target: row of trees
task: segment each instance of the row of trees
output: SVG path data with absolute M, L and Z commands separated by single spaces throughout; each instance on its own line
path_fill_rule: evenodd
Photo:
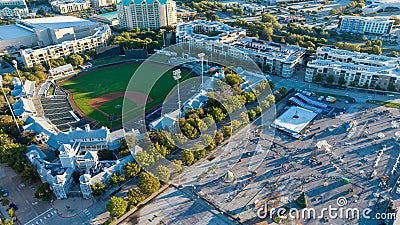
M 141 32 L 141 30 L 137 28 L 130 31 L 126 31 L 122 32 L 120 36 L 116 37 L 113 42 L 113 44 L 119 45 L 123 49 L 145 49 L 150 53 L 154 53 L 154 50 L 162 47 L 164 43 L 163 42 L 163 37 L 164 33 L 161 31 L 153 31 L 149 29 L 143 30 Z

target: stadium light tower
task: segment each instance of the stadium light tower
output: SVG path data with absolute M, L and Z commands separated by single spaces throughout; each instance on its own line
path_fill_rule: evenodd
M 28 94 L 25 89 L 24 84 L 24 82 L 22 82 L 22 79 L 19 72 L 18 67 L 18 62 L 15 60 L 12 61 L 14 67 L 16 70 L 19 78 L 22 84 L 22 92 L 23 90 L 28 97 Z
M 14 112 L 6 95 L 3 87 L 3 79 L 1 75 L 0 76 L 0 86 L 4 95 L 4 97 L 11 112 L 12 116 L 13 119 L 20 134 L 22 135 L 22 133 L 19 126 L 15 116 Z
M 204 80 L 203 76 L 204 70 L 204 66 L 203 64 L 205 53 L 200 53 L 199 52 L 198 57 L 201 58 L 201 90 L 203 90 Z
M 177 82 L 178 91 L 177 89 L 178 96 L 178 100 L 179 114 L 179 119 L 181 116 L 181 102 L 180 95 L 179 84 L 179 80 L 181 77 L 181 70 L 179 69 L 177 69 L 173 71 L 173 76 L 174 80 L 178 81 Z

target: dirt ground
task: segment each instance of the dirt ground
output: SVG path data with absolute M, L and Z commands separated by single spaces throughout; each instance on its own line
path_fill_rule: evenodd
M 125 97 L 136 104 L 138 108 L 139 107 L 143 106 L 148 103 L 152 101 L 152 99 L 145 94 L 140 92 L 129 91 L 127 92 L 115 92 L 103 95 L 97 98 L 92 99 L 87 104 L 101 113 L 106 116 L 108 116 L 109 115 L 105 112 L 99 109 L 100 106 L 108 102 L 121 97 Z

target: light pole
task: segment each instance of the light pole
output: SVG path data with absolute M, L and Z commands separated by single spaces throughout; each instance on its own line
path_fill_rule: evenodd
M 161 33 L 162 31 L 163 39 L 163 47 L 164 49 L 166 45 L 165 40 L 165 33 L 166 29 L 160 29 Z
M 198 57 L 201 58 L 201 90 L 203 90 L 204 80 L 203 76 L 204 70 L 204 66 L 203 64 L 205 53 L 200 53 L 199 52 Z
M 11 112 L 12 116 L 13 119 L 20 134 L 21 136 L 22 134 L 22 133 L 19 126 L 14 113 L 9 101 L 5 93 L 3 86 L 3 79 L 1 75 L 0 76 L 0 86 L 2 90 L 4 97 Z
M 181 102 L 180 97 L 179 84 L 179 80 L 181 77 L 181 70 L 179 69 L 173 71 L 173 76 L 174 80 L 178 81 L 177 82 L 178 91 L 177 89 L 178 99 L 178 103 L 179 115 L 179 119 L 181 116 Z
M 28 96 L 28 94 L 25 89 L 24 86 L 24 82 L 22 82 L 22 79 L 19 72 L 18 68 L 18 64 L 16 60 L 13 60 L 12 62 L 14 67 L 16 70 L 19 78 L 22 84 L 22 91 L 25 92 L 26 96 Z

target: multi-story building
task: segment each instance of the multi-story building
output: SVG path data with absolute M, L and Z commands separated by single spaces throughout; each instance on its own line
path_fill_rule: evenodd
M 224 56 L 228 56 L 239 59 L 241 58 L 248 57 L 255 61 L 262 68 L 268 73 L 285 77 L 291 77 L 295 70 L 297 64 L 301 63 L 306 50 L 306 49 L 297 46 L 280 44 L 259 39 L 252 37 L 246 37 L 246 32 L 244 29 L 236 28 L 217 22 L 212 22 L 201 20 L 197 20 L 192 22 L 182 24 L 177 27 L 176 36 L 176 41 L 179 46 L 186 42 L 190 46 L 194 46 L 206 48 L 213 48 L 214 53 Z M 237 47 L 233 49 L 231 46 Z
M 220 22 L 216 22 L 201 20 L 196 20 L 186 23 L 180 24 L 176 29 L 176 39 L 177 43 L 187 42 L 206 41 L 219 42 L 226 43 L 230 43 L 237 40 L 238 38 L 246 36 L 246 30 L 239 28 L 235 28 Z
M 344 32 L 360 34 L 377 34 L 375 35 L 389 34 L 394 23 L 394 20 L 389 17 L 372 17 L 352 16 L 342 16 L 339 21 L 338 28 L 339 32 Z
M 111 36 L 111 30 L 108 25 L 104 25 L 96 28 L 97 31 L 94 35 L 79 39 L 71 41 L 66 41 L 56 45 L 51 45 L 44 48 L 34 49 L 25 49 L 21 50 L 21 57 L 25 66 L 32 67 L 33 65 L 40 64 L 49 60 L 74 54 L 78 54 L 87 51 L 100 47 L 106 46 L 108 41 Z
M 291 77 L 294 73 L 297 65 L 303 61 L 303 57 L 305 53 L 306 49 L 298 46 L 292 45 L 287 45 L 266 41 L 256 38 L 243 38 L 232 44 L 237 47 L 244 52 L 264 69 L 267 73 L 284 77 Z
M 316 55 L 317 59 L 324 60 L 329 60 L 333 62 L 341 62 L 352 63 L 356 65 L 361 65 L 381 67 L 388 66 L 394 66 L 398 64 L 398 59 L 396 58 L 378 55 L 356 52 L 332 48 L 325 46 L 317 48 Z
M 400 71 L 399 67 L 381 67 L 361 65 L 357 65 L 353 63 L 335 62 L 327 60 L 313 60 L 307 64 L 306 74 L 305 77 L 305 81 L 309 82 L 313 82 L 313 80 L 319 73 L 324 80 L 329 76 L 333 76 L 335 85 L 336 84 L 340 83 L 339 79 L 343 79 L 343 85 L 348 85 L 374 88 L 379 87 L 380 89 L 399 90 L 400 86 Z
M 118 17 L 120 22 L 120 26 L 127 29 L 132 29 L 136 28 L 145 29 L 149 28 L 152 29 L 158 29 L 161 27 L 176 24 L 177 20 L 177 12 L 176 5 L 175 1 L 171 0 L 146 0 L 142 1 L 132 0 L 122 0 L 118 6 Z
M 26 4 L 25 0 L 0 0 L 0 17 L 1 19 L 10 18 L 17 18 L 26 17 L 29 12 Z
M 30 117 L 26 120 L 30 123 L 26 125 L 27 130 L 33 131 L 38 136 L 46 136 L 46 142 L 48 150 L 59 151 L 58 159 L 54 161 L 50 162 L 46 160 L 46 155 L 35 145 L 29 146 L 26 156 L 31 164 L 35 165 L 42 182 L 48 182 L 57 198 L 58 199 L 63 199 L 67 198 L 73 181 L 72 174 L 76 171 L 84 173 L 79 180 L 82 194 L 84 198 L 91 198 L 91 185 L 98 182 L 107 183 L 110 177 L 115 173 L 122 174 L 123 170 L 125 164 L 133 161 L 133 156 L 130 155 L 118 160 L 106 160 L 102 161 L 96 153 L 100 150 L 114 150 L 120 147 L 120 141 L 127 133 L 122 129 L 111 132 L 108 128 L 92 129 L 87 124 L 83 130 L 79 128 L 66 132 L 56 132 L 50 123 L 41 118 L 35 117 Z
M 50 3 L 53 11 L 57 12 L 61 14 L 73 13 L 74 12 L 84 11 L 90 8 L 90 1 L 86 0 L 55 0 L 57 1 L 53 1 Z
M 65 41 L 70 41 L 87 37 L 93 35 L 98 32 L 97 28 L 102 26 L 102 24 L 95 22 L 71 16 L 57 16 L 53 17 L 39 18 L 18 20 L 17 23 L 12 25 L 0 26 L 0 51 L 7 51 L 9 52 L 20 51 L 21 48 L 42 47 L 59 44 Z
M 391 90 L 399 90 L 400 86 L 400 66 L 398 60 L 395 58 L 390 57 L 373 55 L 362 53 L 358 53 L 341 50 L 333 49 L 327 47 L 323 47 L 317 49 L 317 59 L 312 61 L 308 62 L 305 77 L 305 81 L 309 82 L 313 82 L 318 75 L 323 81 L 329 76 L 333 77 L 333 81 L 335 84 L 348 85 L 372 88 L 377 88 Z
M 91 5 L 91 7 L 96 8 L 97 8 L 113 5 L 117 3 L 117 0 L 90 0 Z

